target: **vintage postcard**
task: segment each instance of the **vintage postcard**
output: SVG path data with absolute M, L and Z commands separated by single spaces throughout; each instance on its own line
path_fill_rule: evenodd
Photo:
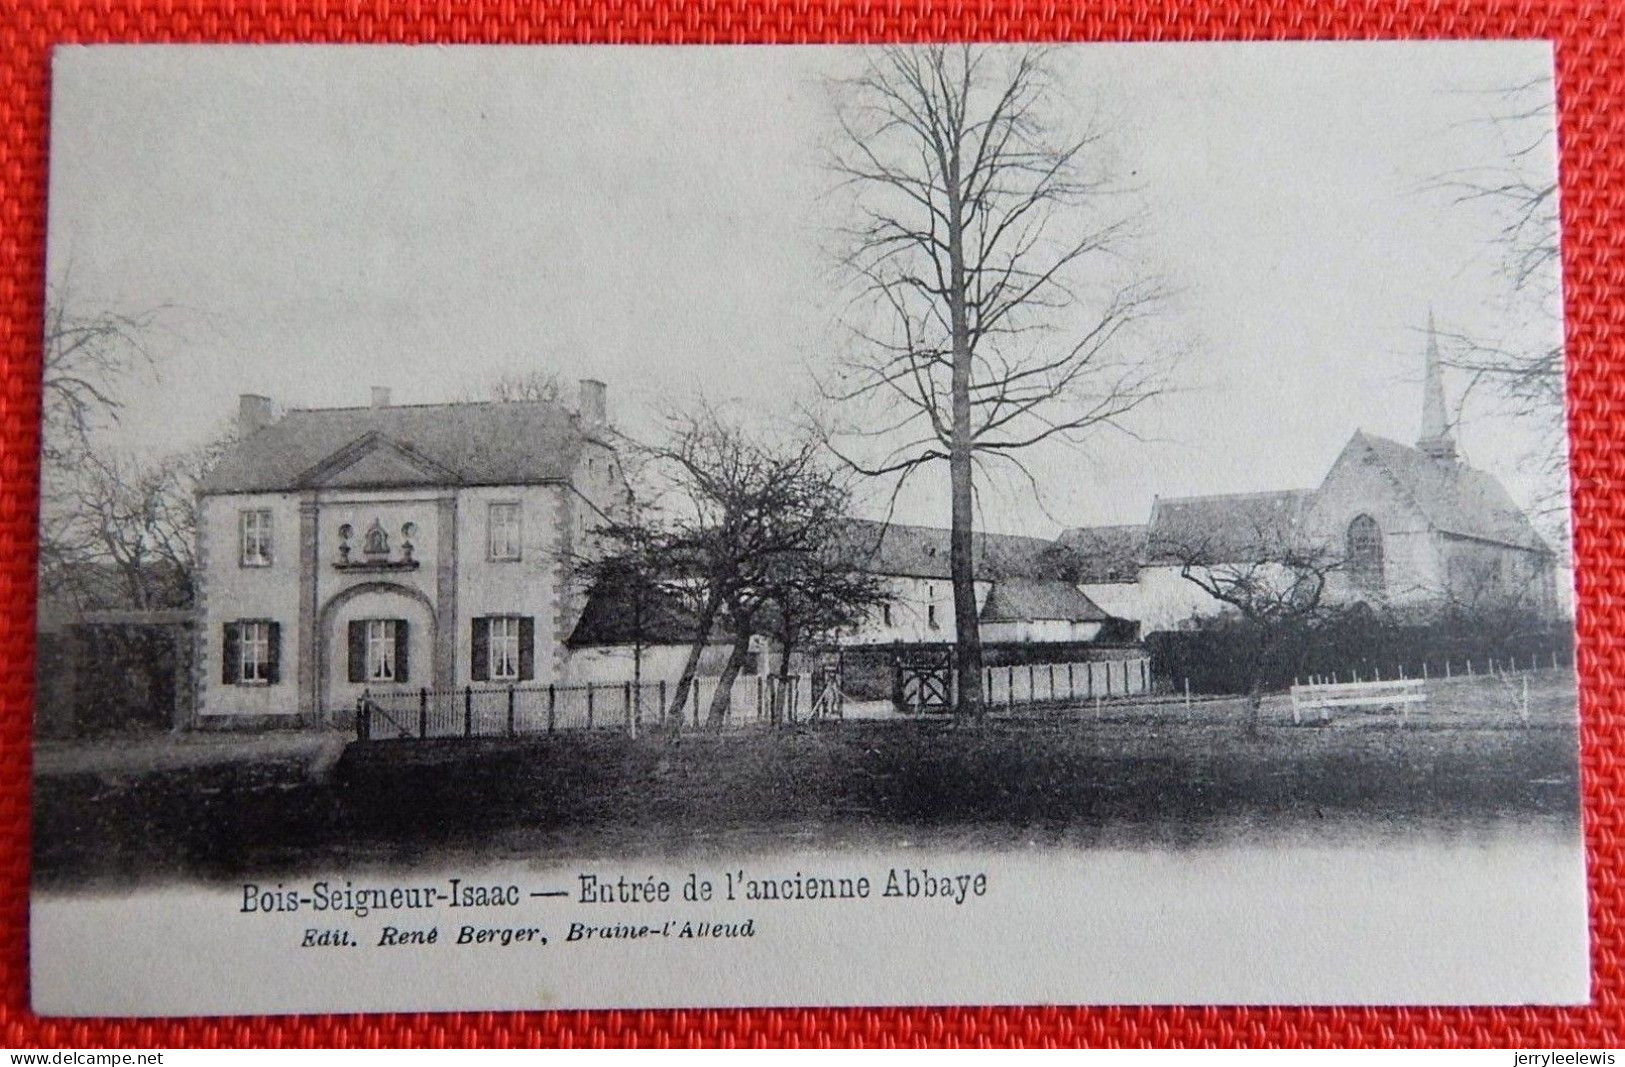
M 31 944 L 33 1005 L 48 1016 L 701 1006 L 1031 1003 L 1521 1004 L 1586 1002 L 1590 987 L 1580 797 L 1551 48 L 1542 42 L 680 48 L 62 47 L 53 60 Z

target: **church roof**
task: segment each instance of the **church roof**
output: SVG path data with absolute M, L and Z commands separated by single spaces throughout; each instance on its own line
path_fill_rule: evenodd
M 1450 534 L 1541 552 L 1551 550 L 1494 476 L 1459 461 L 1432 458 L 1418 449 L 1358 430 L 1350 444 L 1368 448 L 1435 529 Z
M 1146 538 L 1146 561 L 1152 563 L 1175 563 L 1198 559 L 1210 562 L 1239 562 L 1251 559 L 1262 550 L 1290 542 L 1312 494 L 1308 489 L 1159 498 L 1154 503 Z
M 572 475 L 582 442 L 588 438 L 572 413 L 552 403 L 468 403 L 290 410 L 282 418 L 241 441 L 206 475 L 201 490 L 206 493 L 285 491 L 323 482 L 324 477 L 351 465 L 370 461 L 375 465 L 345 484 L 398 484 L 509 485 L 565 481 Z
M 1045 620 L 1064 620 L 1072 622 L 1103 621 L 1111 617 L 1078 589 L 1064 581 L 1022 578 L 1008 578 L 995 582 L 984 603 L 979 618 L 986 622 Z
M 1081 583 L 1123 583 L 1137 580 L 1139 567 L 1145 553 L 1148 526 L 1142 524 L 1079 527 L 1068 529 L 1059 536 L 1058 543 L 1066 549 L 1069 574 Z
M 883 575 L 938 579 L 950 579 L 950 533 L 949 529 L 854 519 L 850 527 L 853 550 L 869 571 Z M 1061 578 L 1063 554 L 1054 541 L 1041 538 L 978 532 L 973 537 L 973 558 L 977 580 L 995 580 L 1012 577 Z

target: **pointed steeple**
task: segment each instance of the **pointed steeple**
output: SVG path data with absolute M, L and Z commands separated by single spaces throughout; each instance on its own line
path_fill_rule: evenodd
M 1421 431 L 1417 444 L 1418 450 L 1435 459 L 1452 460 L 1457 458 L 1456 446 L 1448 421 L 1433 313 L 1430 307 L 1429 312 L 1423 395 Z

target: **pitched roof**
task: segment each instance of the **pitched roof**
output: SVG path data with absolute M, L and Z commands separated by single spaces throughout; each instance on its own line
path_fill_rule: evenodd
M 1140 560 L 1144 557 L 1148 527 L 1144 524 L 1074 527 L 1063 532 L 1056 541 L 1067 550 L 1071 576 L 1081 583 L 1120 583 L 1137 581 Z
M 606 579 L 595 584 L 566 646 L 573 648 L 601 645 L 633 645 L 642 629 L 642 643 L 646 645 L 685 644 L 691 641 L 699 624 L 698 615 L 687 601 L 673 593 L 655 586 L 643 586 L 641 604 L 634 594 L 638 589 L 630 581 Z M 713 626 L 712 639 L 721 633 L 721 626 Z
M 871 572 L 884 575 L 939 579 L 950 579 L 950 530 L 943 528 L 854 520 L 849 524 L 853 550 Z M 1009 577 L 1062 578 L 1064 556 L 1055 542 L 1041 538 L 976 532 L 973 539 L 973 556 L 977 580 L 996 580 Z
M 349 468 L 353 474 L 346 484 L 398 484 L 415 481 L 471 485 L 526 484 L 566 480 L 573 471 L 585 433 L 572 413 L 554 403 L 468 403 L 290 410 L 281 419 L 238 443 L 205 477 L 201 491 L 208 493 L 279 491 L 315 484 Z
M 1110 617 L 1083 593 L 1065 581 L 1009 578 L 996 581 L 989 592 L 980 614 L 981 620 L 986 622 L 1038 620 L 1103 621 Z
M 1350 443 L 1367 448 L 1408 494 L 1432 526 L 1443 532 L 1541 552 L 1552 551 L 1494 476 L 1456 460 L 1436 459 L 1416 449 L 1391 440 L 1357 431 Z
M 1264 492 L 1161 498 L 1156 499 L 1147 533 L 1146 562 L 1170 563 L 1198 557 L 1210 562 L 1233 562 L 1247 560 L 1271 546 L 1290 542 L 1312 493 L 1305 489 Z

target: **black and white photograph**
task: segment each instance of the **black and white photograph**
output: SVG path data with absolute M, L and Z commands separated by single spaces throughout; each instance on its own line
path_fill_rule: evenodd
M 60 46 L 53 59 L 44 362 L 30 958 L 34 1009 L 49 1016 L 922 1004 L 1573 1004 L 1589 1000 L 1552 49 L 1540 40 L 1400 43 L 682 47 Z

